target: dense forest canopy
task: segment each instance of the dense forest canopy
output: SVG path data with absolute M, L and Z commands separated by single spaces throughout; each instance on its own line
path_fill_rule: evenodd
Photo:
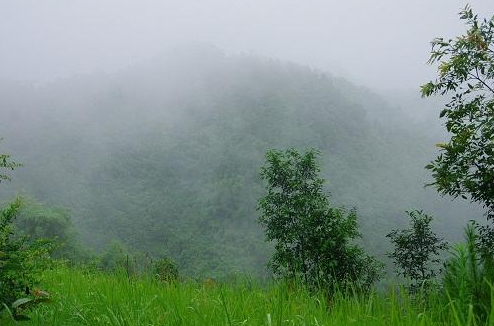
M 465 202 L 451 202 L 449 198 L 441 199 L 433 189 L 423 189 L 430 177 L 423 168 L 436 154 L 434 144 L 443 140 L 436 112 L 426 100 L 418 104 L 416 97 L 399 94 L 379 95 L 328 74 L 295 64 L 254 56 L 226 56 L 216 48 L 202 46 L 181 49 L 131 67 L 112 75 L 85 75 L 33 87 L 2 81 L 0 89 L 0 129 L 3 137 L 2 148 L 25 166 L 10 174 L 14 181 L 0 189 L 0 200 L 6 202 L 19 193 L 34 197 L 48 205 L 62 206 L 68 209 L 79 236 L 87 244 L 98 250 L 116 240 L 133 250 L 171 257 L 178 262 L 180 270 L 189 275 L 221 275 L 235 271 L 264 274 L 269 251 L 257 222 L 256 202 L 263 193 L 263 185 L 258 174 L 267 150 L 274 148 L 319 148 L 324 163 L 323 174 L 328 183 L 332 204 L 356 207 L 366 246 L 373 253 L 381 257 L 388 247 L 380 239 L 393 228 L 405 223 L 404 209 L 421 209 L 436 216 L 438 234 L 450 240 L 458 240 L 466 220 L 482 218 L 482 210 Z

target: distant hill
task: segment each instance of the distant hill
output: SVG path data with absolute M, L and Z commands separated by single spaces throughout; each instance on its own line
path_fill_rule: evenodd
M 69 207 L 81 238 L 98 250 L 115 238 L 137 250 L 168 255 L 177 260 L 182 270 L 189 275 L 222 275 L 236 270 L 263 275 L 269 249 L 257 224 L 256 201 L 264 190 L 257 174 L 268 149 L 294 147 L 301 149 L 312 147 L 321 149 L 327 188 L 331 191 L 333 204 L 357 207 L 367 249 L 381 256 L 386 249 L 384 234 L 404 221 L 404 210 L 422 208 L 436 216 L 438 232 L 451 239 L 457 239 L 466 220 L 482 216 L 480 210 L 465 203 L 451 203 L 449 199 L 440 199 L 433 189 L 423 189 L 429 175 L 423 168 L 436 154 L 435 144 L 442 135 L 436 112 L 423 110 L 415 114 L 412 110 L 421 102 L 398 94 L 385 98 L 324 73 L 302 66 L 259 57 L 243 56 L 228 57 L 215 48 L 182 49 L 129 68 L 117 74 L 80 76 L 34 88 L 0 81 L 0 136 L 4 138 L 1 148 L 26 165 L 13 174 L 14 181 L 0 188 L 0 200 L 7 201 L 16 193 L 27 193 L 49 203 Z

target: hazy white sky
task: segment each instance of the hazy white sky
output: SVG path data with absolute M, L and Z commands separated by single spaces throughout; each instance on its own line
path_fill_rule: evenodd
M 456 13 L 467 3 L 457 0 L 323 0 L 184 0 L 178 1 L 154 0 L 0 0 L 0 78 L 36 82 L 41 82 L 70 75 L 102 71 L 110 72 L 159 54 L 169 48 L 183 43 L 204 42 L 214 44 L 228 53 L 253 53 L 311 65 L 376 89 L 415 88 L 432 76 L 432 68 L 425 66 L 429 50 L 429 41 L 436 36 L 453 36 L 464 31 Z M 490 17 L 494 12 L 494 0 L 469 1 L 475 11 Z

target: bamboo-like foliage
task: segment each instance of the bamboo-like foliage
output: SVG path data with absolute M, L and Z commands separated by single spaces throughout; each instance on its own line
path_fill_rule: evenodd
M 485 322 L 492 310 L 492 288 L 494 277 L 494 271 L 492 267 L 492 257 L 479 249 L 475 225 L 471 222 L 465 229 L 465 243 L 456 245 L 452 252 L 452 257 L 446 262 L 443 283 L 445 294 L 445 300 L 455 307 L 458 317 L 462 322 L 467 323 L 469 316 L 469 307 L 472 307 L 475 318 L 478 322 Z

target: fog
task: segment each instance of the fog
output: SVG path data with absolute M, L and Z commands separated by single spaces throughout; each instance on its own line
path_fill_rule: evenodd
M 458 0 L 414 0 L 336 1 L 250 0 L 170 1 L 148 0 L 138 1 L 120 0 L 90 1 L 86 0 L 2 1 L 0 7 L 0 78 L 12 80 L 40 83 L 71 75 L 98 72 L 114 72 L 184 43 L 209 43 L 222 49 L 228 54 L 253 53 L 317 67 L 360 84 L 379 90 L 416 88 L 434 74 L 426 65 L 430 40 L 437 36 L 455 36 L 463 29 L 456 13 L 466 4 Z M 469 2 L 479 14 L 490 14 L 494 6 L 491 0 L 478 0 Z
M 443 99 L 424 100 L 419 97 L 419 86 L 434 76 L 435 69 L 426 65 L 432 39 L 437 36 L 453 37 L 465 31 L 457 14 L 465 4 L 459 1 L 238 1 L 44 1 L 2 1 L 0 8 L 0 121 L 1 154 L 7 153 L 25 166 L 10 173 L 13 181 L 0 185 L 0 204 L 22 194 L 36 207 L 46 205 L 45 213 L 62 207 L 72 224 L 71 236 L 81 242 L 80 249 L 112 252 L 113 240 L 135 253 L 171 257 L 186 275 L 222 275 L 239 270 L 258 275 L 264 274 L 271 246 L 264 241 L 263 232 L 258 224 L 256 206 L 265 189 L 258 175 L 268 149 L 319 148 L 323 175 L 334 206 L 356 207 L 365 246 L 371 253 L 383 257 L 390 244 L 382 239 L 392 228 L 405 225 L 404 210 L 423 209 L 434 216 L 439 234 L 452 241 L 460 241 L 463 227 L 469 219 L 482 220 L 482 209 L 465 201 L 441 198 L 433 188 L 423 188 L 432 178 L 424 168 L 439 152 L 434 145 L 447 138 L 437 114 Z M 492 15 L 492 1 L 472 1 L 471 6 L 481 15 Z

